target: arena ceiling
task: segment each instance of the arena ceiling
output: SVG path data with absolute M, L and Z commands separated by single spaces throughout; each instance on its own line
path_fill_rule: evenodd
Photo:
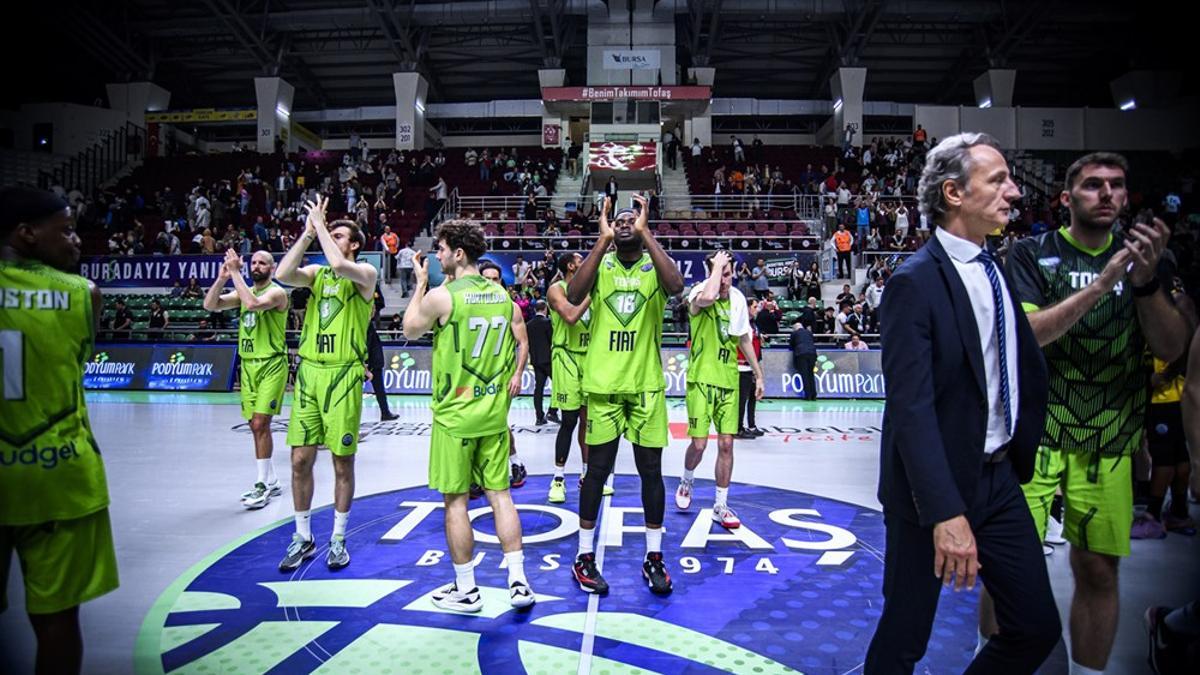
M 110 0 L 55 3 L 7 46 L 12 63 L 27 63 L 4 93 L 5 103 L 64 100 L 88 103 L 104 96 L 104 83 L 150 79 L 172 92 L 172 108 L 242 106 L 254 104 L 253 76 L 280 75 L 295 85 L 298 110 L 392 104 L 394 100 L 391 72 L 418 69 L 430 82 L 430 102 L 538 98 L 538 68 L 565 67 L 568 84 L 586 84 L 587 19 L 631 0 L 496 0 L 486 1 L 378 0 Z M 716 68 L 715 96 L 796 99 L 828 98 L 828 79 L 839 65 L 867 67 L 866 100 L 973 104 L 972 79 L 989 67 L 1016 68 L 1015 105 L 1113 106 L 1108 82 L 1131 69 L 1189 70 L 1182 22 L 1171 22 L 1160 12 L 1136 11 L 1149 3 L 1018 0 L 657 0 L 655 13 L 674 18 L 678 63 L 683 67 L 708 65 Z M 1194 89 L 1194 75 L 1184 74 L 1185 93 Z

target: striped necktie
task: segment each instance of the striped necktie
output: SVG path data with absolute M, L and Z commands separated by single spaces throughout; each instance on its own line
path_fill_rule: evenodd
M 1006 431 L 1012 433 L 1012 418 L 1010 388 L 1007 369 L 1006 330 L 1003 292 L 1000 284 L 998 267 L 992 254 L 984 248 L 974 260 L 983 265 L 985 271 L 991 287 L 994 304 L 994 325 L 997 338 L 999 357 L 1000 383 L 1000 394 L 1004 408 Z

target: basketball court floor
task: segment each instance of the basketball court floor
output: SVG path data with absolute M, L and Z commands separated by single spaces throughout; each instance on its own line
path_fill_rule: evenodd
M 353 563 L 335 574 L 324 567 L 323 552 L 291 574 L 276 569 L 293 530 L 290 489 L 260 511 L 245 511 L 237 499 L 254 479 L 251 436 L 240 417 L 236 394 L 89 393 L 90 416 L 106 462 L 121 580 L 120 590 L 83 606 L 87 673 L 475 673 L 794 672 L 838 674 L 859 672 L 881 605 L 883 522 L 875 496 L 881 401 L 765 402 L 758 407 L 758 425 L 769 434 L 754 441 L 737 441 L 731 501 L 744 526 L 732 535 L 710 522 L 715 438 L 701 466 L 691 512 L 676 512 L 672 498 L 688 441 L 683 399 L 669 400 L 672 439 L 664 457 L 668 503 L 664 547 L 676 589 L 668 599 L 651 595 L 639 575 L 644 546 L 638 482 L 629 445 L 622 441 L 613 497 L 605 500 L 596 549 L 612 591 L 601 599 L 580 592 L 569 571 L 575 548 L 578 452 L 572 448 L 566 504 L 546 504 L 556 425 L 536 427 L 530 400 L 518 400 L 510 417 L 530 480 L 513 494 L 524 524 L 526 571 L 540 601 L 527 613 L 509 608 L 501 559 L 485 499 L 472 502 L 477 542 L 477 575 L 486 602 L 480 615 L 459 615 L 436 609 L 429 592 L 454 578 L 444 543 L 440 497 L 425 488 L 430 414 L 428 397 L 392 397 L 399 420 L 380 424 L 372 400 L 366 403 L 348 544 Z M 1200 540 L 1172 534 L 1164 540 L 1133 542 L 1133 555 L 1121 567 L 1121 626 L 1108 673 L 1147 673 L 1141 614 L 1149 604 L 1176 605 L 1200 595 Z M 961 673 L 974 648 L 976 593 L 944 592 L 928 651 L 917 672 Z M 0 672 L 32 672 L 34 641 L 23 608 L 20 574 L 8 578 L 9 611 L 0 615 Z M 313 527 L 320 546 L 332 530 L 332 468 L 324 454 L 317 461 Z M 1047 560 L 1060 610 L 1065 613 L 1072 590 L 1066 550 L 1060 547 Z M 275 421 L 276 467 L 286 486 L 290 477 L 281 418 Z M 1042 672 L 1066 673 L 1066 648 L 1061 642 Z

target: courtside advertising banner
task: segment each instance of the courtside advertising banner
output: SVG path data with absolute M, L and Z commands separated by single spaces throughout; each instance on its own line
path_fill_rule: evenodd
M 760 257 L 764 259 L 769 280 L 776 285 L 782 285 L 788 283 L 793 265 L 799 265 L 802 270 L 807 270 L 812 262 L 819 262 L 816 253 L 800 252 L 791 252 L 785 255 L 777 254 L 743 253 L 734 251 L 733 256 L 738 270 L 743 262 L 748 268 L 753 269 Z M 689 287 L 702 282 L 707 278 L 704 262 L 710 251 L 672 251 L 668 254 L 676 264 L 684 279 L 685 286 Z M 482 259 L 493 262 L 501 268 L 503 281 L 510 286 L 514 283 L 513 267 L 519 255 L 525 263 L 536 264 L 542 262 L 542 256 L 538 251 L 507 252 L 493 251 L 484 255 Z M 435 275 L 432 269 L 437 260 L 431 259 L 431 285 L 435 286 L 441 283 L 443 277 L 439 270 Z M 586 256 L 588 250 L 581 251 L 557 251 L 558 256 L 576 252 Z
M 879 351 L 832 350 L 819 350 L 814 372 L 818 397 L 825 399 L 883 399 L 885 392 Z M 383 382 L 389 394 L 431 394 L 431 348 L 427 346 L 384 347 L 385 365 Z M 765 396 L 771 398 L 802 398 L 804 394 L 802 377 L 794 371 L 790 350 L 782 349 L 763 349 L 763 366 L 765 377 Z M 686 390 L 686 377 L 689 359 L 688 349 L 665 347 L 662 351 L 662 363 L 667 396 L 684 397 Z M 529 365 L 522 377 L 522 395 L 532 395 L 534 387 L 534 371 Z M 549 397 L 551 385 L 548 381 L 544 393 Z M 365 390 L 373 391 L 369 382 Z
M 179 344 L 97 344 L 92 357 L 85 365 L 83 383 L 86 389 L 178 391 L 228 391 L 232 389 L 236 355 L 235 345 L 193 345 L 183 343 Z

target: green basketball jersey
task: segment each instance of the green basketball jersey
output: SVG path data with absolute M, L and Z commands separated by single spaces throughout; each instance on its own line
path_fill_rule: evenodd
M 472 438 L 499 433 L 508 429 L 508 415 L 511 399 L 508 393 L 508 383 L 515 370 L 515 342 L 511 330 L 514 307 L 512 300 L 503 288 L 476 274 L 457 279 L 446 286 L 452 301 L 451 315 L 444 325 L 435 325 L 432 358 L 434 423 L 447 428 L 451 435 L 461 438 Z
M 372 307 L 371 302 L 363 297 L 351 280 L 340 277 L 328 266 L 321 266 L 317 271 L 311 290 L 312 294 L 307 306 L 299 347 L 299 356 L 306 361 L 324 364 L 365 363 L 367 356 L 367 340 L 366 333 Z
M 592 300 L 591 334 L 584 366 L 583 390 L 588 393 L 609 394 L 660 391 L 666 389 L 660 354 L 666 296 L 662 290 L 651 257 L 645 252 L 636 263 L 629 267 L 619 261 L 615 252 L 609 252 L 601 260 L 591 296 Z
M 1119 283 L 1061 337 L 1043 348 L 1048 370 L 1049 402 L 1042 444 L 1056 449 L 1097 452 L 1112 456 L 1135 452 L 1142 439 L 1151 363 L 1137 316 L 1134 297 L 1127 279 Z M 1113 236 L 1102 250 L 1086 250 L 1063 229 L 1020 240 L 1010 253 L 1008 265 L 1016 294 L 1027 310 L 1050 307 L 1083 288 L 1100 275 L 1111 257 L 1122 249 L 1122 238 Z
M 0 525 L 27 525 L 82 517 L 105 508 L 109 503 L 104 466 L 90 427 L 83 391 L 84 364 L 92 359 L 94 335 L 91 293 L 86 279 L 33 262 L 0 262 L 0 353 L 2 357 L 3 395 L 0 399 Z
M 240 357 L 245 360 L 270 358 L 286 353 L 285 335 L 287 312 L 286 307 L 282 310 L 248 311 L 243 306 L 240 310 L 238 344 Z M 281 288 L 273 282 L 259 291 L 253 287 L 249 290 L 257 297 L 274 288 Z
M 563 349 L 577 353 L 585 353 L 589 347 L 590 331 L 591 308 L 589 307 L 574 325 L 569 324 L 556 311 L 552 311 L 550 315 L 552 326 L 552 346 L 556 349 Z M 555 285 L 561 287 L 565 293 L 567 285 L 566 281 L 559 281 Z
M 687 378 L 689 382 L 703 383 L 727 389 L 737 389 L 739 385 L 739 375 L 737 363 L 739 336 L 730 334 L 731 300 L 718 298 L 713 304 L 690 316 L 690 348 Z

